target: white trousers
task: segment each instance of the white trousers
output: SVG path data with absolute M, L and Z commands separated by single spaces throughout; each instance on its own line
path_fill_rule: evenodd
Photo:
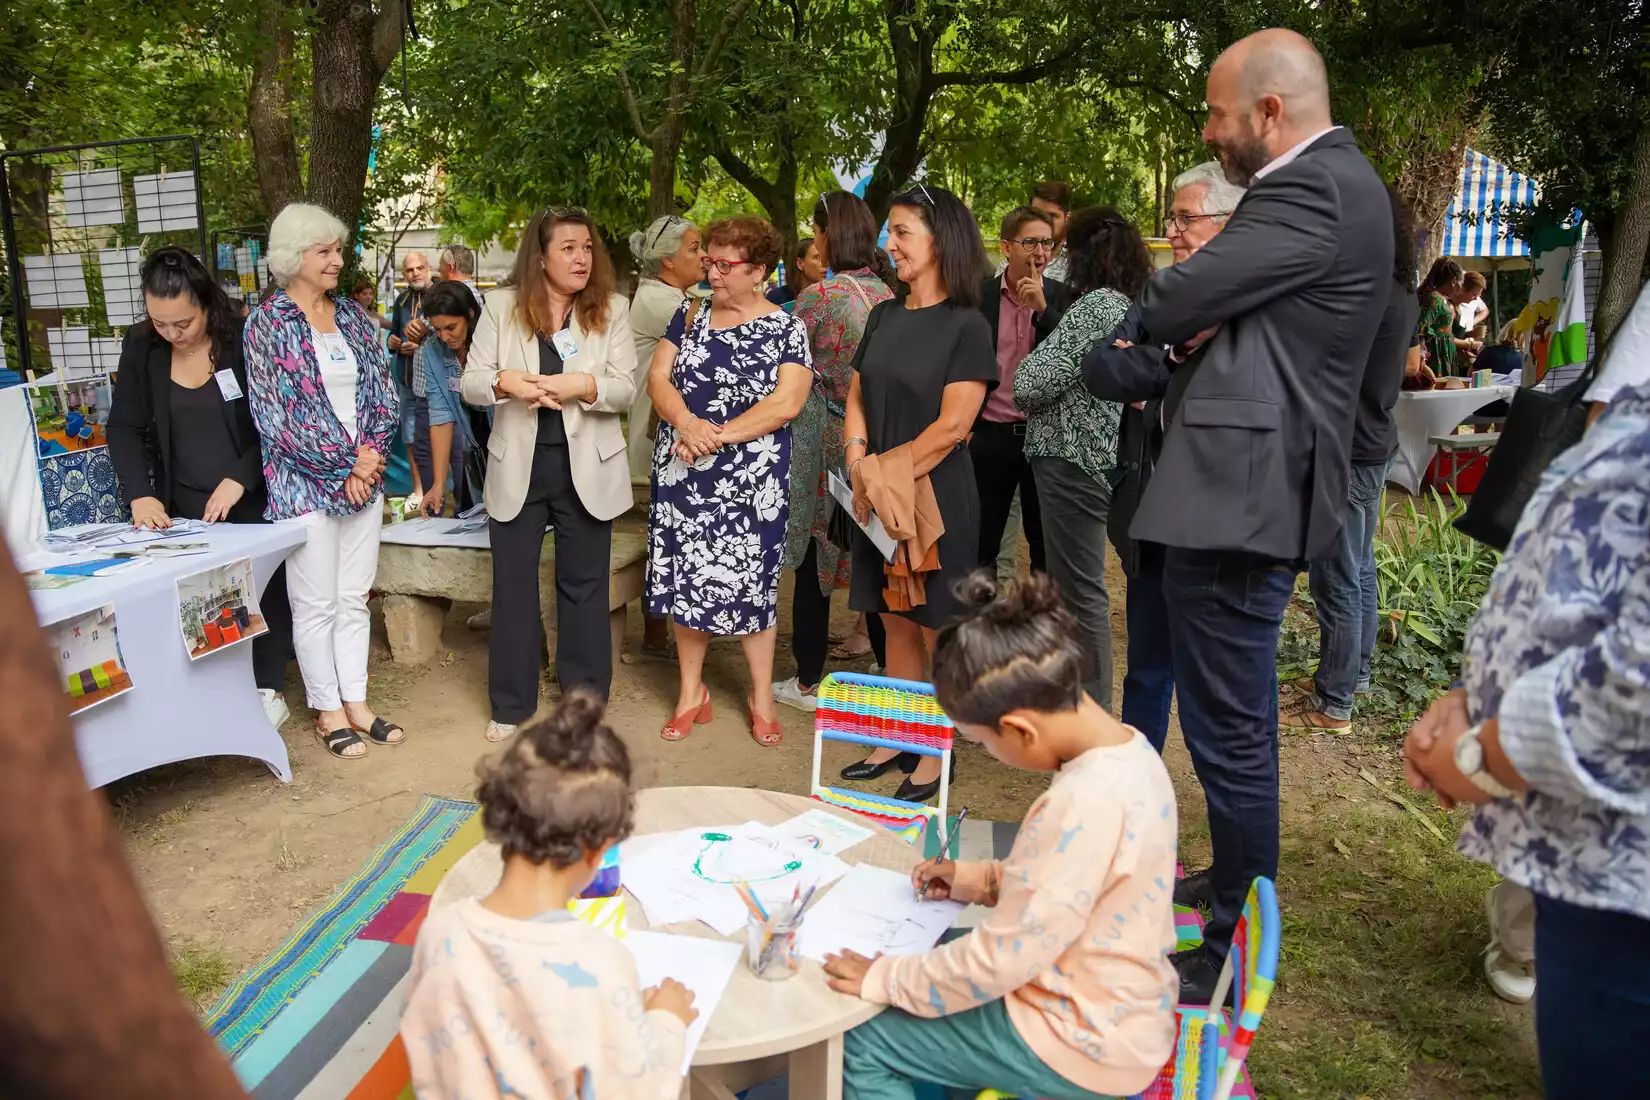
M 294 647 L 304 682 L 308 707 L 316 711 L 336 710 L 346 702 L 366 701 L 371 620 L 366 602 L 375 577 L 382 524 L 382 509 L 378 499 L 350 517 L 335 517 L 313 512 L 301 517 L 308 540 L 287 559 L 287 584 L 292 613 Z

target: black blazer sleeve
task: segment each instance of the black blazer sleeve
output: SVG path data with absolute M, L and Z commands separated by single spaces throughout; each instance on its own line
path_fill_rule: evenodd
M 123 495 L 127 503 L 143 497 L 162 498 L 162 493 L 150 480 L 148 455 L 155 442 L 156 429 L 148 362 L 154 338 L 147 330 L 147 325 L 137 325 L 128 329 L 124 337 L 106 430 L 111 457 Z
M 1083 359 L 1082 372 L 1085 383 L 1091 393 L 1104 400 L 1129 403 L 1151 400 L 1163 396 L 1172 373 L 1166 351 L 1148 336 L 1141 321 L 1137 303 L 1131 306 L 1116 330 L 1093 346 Z M 1117 348 L 1112 345 L 1119 340 L 1136 345 L 1128 348 Z
M 1034 346 L 1043 342 L 1055 329 L 1069 307 L 1073 296 L 1067 284 L 1057 280 L 1045 278 L 1044 287 L 1046 306 L 1045 310 L 1034 317 Z
M 1269 302 L 1294 293 L 1318 279 L 1338 249 L 1340 220 L 1336 189 L 1326 169 L 1309 158 L 1299 160 L 1262 179 L 1249 189 L 1224 229 L 1191 257 L 1156 274 L 1138 297 L 1141 321 L 1160 343 L 1178 345 L 1210 327 L 1249 313 Z
M 229 366 L 244 396 L 229 403 L 233 420 L 234 436 L 238 451 L 237 472 L 234 479 L 241 484 L 246 495 L 255 493 L 263 487 L 261 440 L 250 411 L 250 393 L 246 376 L 241 332 L 237 329 L 230 343 Z

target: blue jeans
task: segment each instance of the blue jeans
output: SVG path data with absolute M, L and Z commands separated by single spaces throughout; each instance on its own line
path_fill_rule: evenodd
M 1650 1097 L 1650 1062 L 1644 1054 L 1650 1047 L 1650 920 L 1622 913 L 1590 909 L 1537 894 L 1536 900 L 1536 1028 L 1543 1081 L 1548 1100 L 1589 1100 L 1596 1095 Z
M 1330 718 L 1345 721 L 1351 718 L 1355 692 L 1368 690 L 1378 627 L 1378 591 L 1373 541 L 1380 525 L 1380 504 L 1387 472 L 1391 465 L 1391 459 L 1381 463 L 1353 464 L 1350 469 L 1348 513 L 1332 557 L 1310 562 L 1309 581 L 1320 628 L 1320 652 L 1312 708 Z
M 1137 572 L 1126 577 L 1127 665 L 1123 684 L 1120 718 L 1123 723 L 1136 728 L 1161 754 L 1166 740 L 1175 684 L 1174 668 L 1162 582 L 1163 548 L 1158 544 L 1144 543 L 1139 545 Z
M 1162 579 L 1183 737 L 1206 795 L 1212 847 L 1213 915 L 1204 930 L 1205 944 L 1218 960 L 1225 956 L 1251 882 L 1258 875 L 1276 879 L 1279 848 L 1278 716 L 1276 654 L 1282 618 L 1293 591 L 1296 565 L 1241 552 L 1211 551 L 1166 547 Z

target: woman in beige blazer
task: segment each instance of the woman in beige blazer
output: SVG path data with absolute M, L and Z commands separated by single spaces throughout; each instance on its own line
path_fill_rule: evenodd
M 607 695 L 612 675 L 608 620 L 611 522 L 634 503 L 620 411 L 630 408 L 635 392 L 635 350 L 627 300 L 614 292 L 613 269 L 594 225 L 583 209 L 551 206 L 537 214 L 525 228 L 510 283 L 489 293 L 460 386 L 465 402 L 495 407 L 484 490 L 492 551 L 493 591 L 489 664 L 490 742 L 504 739 L 537 710 L 541 636 L 539 564 L 545 527 L 553 527 L 556 536 L 557 674 L 564 691 L 580 683 Z

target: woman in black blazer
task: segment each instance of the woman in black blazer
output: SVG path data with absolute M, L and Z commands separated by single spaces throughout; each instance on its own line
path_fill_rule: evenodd
M 241 523 L 262 523 L 265 503 L 260 440 L 248 409 L 240 317 L 194 254 L 170 245 L 148 255 L 139 274 L 148 319 L 128 329 L 124 339 L 107 427 L 111 458 L 137 527 L 166 528 L 174 517 Z M 260 604 L 269 632 L 253 640 L 255 678 L 269 711 L 284 682 L 286 660 L 291 651 L 291 620 L 282 565 L 271 575 Z

